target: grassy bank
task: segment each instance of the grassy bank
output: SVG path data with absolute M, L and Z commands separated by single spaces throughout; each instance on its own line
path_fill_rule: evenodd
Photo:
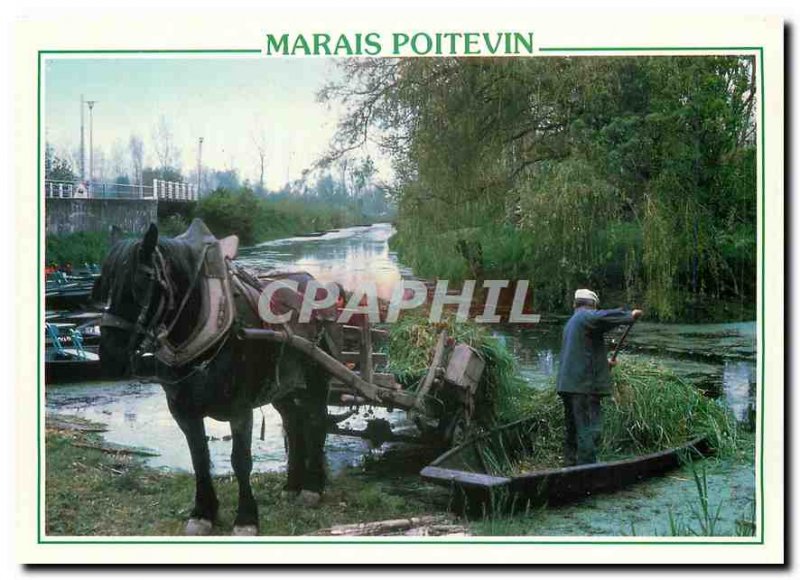
M 249 245 L 278 238 L 348 226 L 364 222 L 366 218 L 359 212 L 354 204 L 335 205 L 310 197 L 296 197 L 285 195 L 265 198 L 257 196 L 247 189 L 232 191 L 220 189 L 203 198 L 197 205 L 193 216 L 203 219 L 216 236 L 221 237 L 232 234 L 238 235 L 243 245 Z
M 108 233 L 102 232 L 77 232 L 72 234 L 52 235 L 46 235 L 45 258 L 47 264 L 54 263 L 58 265 L 72 264 L 74 268 L 81 268 L 85 263 L 92 264 L 98 264 L 102 262 L 108 251 L 110 239 Z
M 577 287 L 592 287 L 599 291 L 604 306 L 637 305 L 647 310 L 649 319 L 673 322 L 700 322 L 747 321 L 756 319 L 754 296 L 738 298 L 709 292 L 694 293 L 686 286 L 673 288 L 669 294 L 670 309 L 666 312 L 658 308 L 645 283 L 625 283 L 633 273 L 625 270 L 630 266 L 626 263 L 628 250 L 641 253 L 641 248 L 630 250 L 632 242 L 627 231 L 610 235 L 598 235 L 598 253 L 606 258 L 594 271 L 580 269 L 569 263 L 557 251 L 543 257 L 537 232 L 489 225 L 448 230 L 427 225 L 415 226 L 401 220 L 398 224 L 398 232 L 390 241 L 390 247 L 398 253 L 399 260 L 421 278 L 457 281 L 466 279 L 529 280 L 532 288 L 532 300 L 535 311 L 553 314 L 567 314 L 571 312 L 572 294 Z M 567 271 L 573 278 L 554 287 L 555 282 L 564 277 Z
M 97 446 L 103 442 L 99 435 L 68 430 L 48 429 L 46 435 L 46 480 L 45 509 L 47 533 L 55 535 L 181 535 L 192 506 L 194 479 L 191 474 L 166 472 L 145 467 L 139 458 L 123 453 L 110 453 L 77 445 Z M 340 524 L 408 517 L 431 512 L 442 502 L 446 507 L 446 499 L 439 490 L 400 494 L 392 485 L 391 478 L 384 482 L 362 477 L 354 470 L 332 478 L 322 504 L 318 509 L 303 508 L 279 497 L 286 478 L 284 473 L 259 473 L 252 475 L 253 487 L 260 510 L 260 532 L 264 535 L 302 535 Z M 219 519 L 214 534 L 231 535 L 237 500 L 237 485 L 233 476 L 215 477 L 215 486 L 220 502 Z

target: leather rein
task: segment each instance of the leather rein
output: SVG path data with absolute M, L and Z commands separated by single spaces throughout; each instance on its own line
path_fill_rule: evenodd
M 200 256 L 190 284 L 183 296 L 177 310 L 175 309 L 176 295 L 175 287 L 168 273 L 167 263 L 157 245 L 153 253 L 151 264 L 138 263 L 137 272 L 143 272 L 150 280 L 143 297 L 139 299 L 134 293 L 134 298 L 141 307 L 135 323 L 107 311 L 102 316 L 99 326 L 133 331 L 129 348 L 132 358 L 155 351 L 163 340 L 171 333 L 182 314 L 192 293 L 199 282 L 209 245 L 206 243 Z M 155 311 L 148 321 L 148 315 L 153 305 L 153 295 L 158 287 L 161 291 Z M 174 311 L 168 324 L 165 319 Z

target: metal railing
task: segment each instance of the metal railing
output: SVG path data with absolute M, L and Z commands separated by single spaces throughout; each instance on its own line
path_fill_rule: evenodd
M 160 200 L 179 201 L 196 201 L 198 198 L 196 185 L 183 182 L 173 182 L 155 179 L 153 181 L 153 189 L 154 193 Z
M 196 185 L 183 182 L 173 182 L 161 180 L 153 180 L 153 185 L 147 186 L 139 184 L 104 183 L 90 183 L 78 181 L 67 181 L 45 180 L 44 187 L 45 198 L 92 199 L 155 199 L 171 201 L 196 201 L 198 198 Z

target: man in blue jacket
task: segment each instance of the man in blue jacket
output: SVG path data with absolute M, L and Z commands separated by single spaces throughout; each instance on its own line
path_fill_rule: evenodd
M 627 311 L 622 309 L 598 310 L 598 296 L 590 290 L 580 289 L 575 292 L 574 303 L 575 312 L 564 328 L 557 384 L 557 390 L 563 401 L 565 412 L 565 461 L 567 465 L 596 463 L 596 452 L 602 429 L 601 398 L 611 393 L 610 365 L 604 339 L 607 332 L 620 325 L 631 324 L 644 313 L 640 310 Z

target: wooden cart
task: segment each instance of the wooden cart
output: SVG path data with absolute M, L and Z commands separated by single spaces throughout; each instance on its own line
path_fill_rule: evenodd
M 304 353 L 325 369 L 331 376 L 329 404 L 351 408 L 348 412 L 331 416 L 329 433 L 362 437 L 378 444 L 388 441 L 417 441 L 421 438 L 395 432 L 387 420 L 379 418 L 370 419 L 364 430 L 354 430 L 341 425 L 363 406 L 377 406 L 392 410 L 399 409 L 407 412 L 419 430 L 423 439 L 450 446 L 462 442 L 471 425 L 478 386 L 485 364 L 480 354 L 470 346 L 449 340 L 445 330 L 439 335 L 427 373 L 413 389 L 404 389 L 392 374 L 381 371 L 387 362 L 387 354 L 375 350 L 375 346 L 386 340 L 389 332 L 374 327 L 365 321 L 361 321 L 356 325 L 340 325 L 344 347 L 337 356 L 332 356 L 307 339 L 285 330 L 248 329 L 242 331 L 246 339 L 282 342 Z

